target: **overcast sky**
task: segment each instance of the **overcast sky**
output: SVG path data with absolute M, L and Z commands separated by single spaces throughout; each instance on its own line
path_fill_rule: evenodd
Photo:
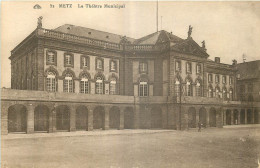
M 125 9 L 94 9 L 87 8 L 79 9 L 77 4 L 86 4 L 86 2 L 73 2 L 73 8 L 61 9 L 57 7 L 63 2 L 51 2 L 56 8 L 50 8 L 50 2 L 37 2 L 43 9 L 32 9 L 36 2 L 2 2 L 1 19 L 1 65 L 2 77 L 1 81 L 2 87 L 10 87 L 10 81 L 11 77 L 10 70 L 10 62 L 8 59 L 11 50 L 32 32 L 37 27 L 37 18 L 43 15 L 43 27 L 47 29 L 53 29 L 66 23 L 100 30 L 136 38 L 142 37 L 156 31 L 156 2 L 127 2 L 118 1 L 114 2 L 88 2 L 90 4 L 125 4 Z M 215 57 L 221 57 L 221 62 L 231 64 L 232 59 L 237 59 L 241 63 L 243 52 L 246 56 L 247 61 L 260 60 L 260 2 L 159 2 L 159 29 L 163 29 L 170 32 L 182 38 L 187 38 L 188 25 L 192 25 L 193 29 L 192 36 L 195 41 L 200 45 L 202 40 L 206 40 L 206 47 L 211 60 Z M 63 3 L 72 3 L 65 0 Z M 162 17 L 162 25 L 161 22 L 161 15 Z

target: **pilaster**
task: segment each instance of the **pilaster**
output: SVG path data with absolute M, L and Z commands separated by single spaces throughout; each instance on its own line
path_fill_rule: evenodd
M 120 123 L 119 128 L 120 130 L 124 129 L 124 107 L 120 107 Z
M 102 129 L 107 130 L 109 129 L 109 111 L 110 107 L 109 106 L 105 106 L 104 109 L 105 110 L 104 113 L 104 128 Z
M 75 105 L 71 105 L 70 108 L 70 132 L 76 131 L 76 109 Z
M 33 104 L 29 102 L 27 106 L 27 134 L 34 133 L 34 111 L 35 105 L 33 105 Z
M 93 116 L 94 106 L 88 106 L 88 131 L 92 131 L 93 129 Z

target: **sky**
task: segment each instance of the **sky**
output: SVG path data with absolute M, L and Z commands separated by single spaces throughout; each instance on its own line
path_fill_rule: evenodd
M 130 2 L 118 1 L 101 1 L 97 2 L 91 1 L 87 2 L 85 1 L 71 2 L 67 1 L 51 2 L 3 2 L 2 0 L 1 5 L 1 87 L 10 87 L 11 75 L 11 69 L 9 57 L 12 49 L 16 46 L 34 30 L 37 26 L 37 18 L 43 15 L 43 28 L 49 29 L 53 29 L 64 24 L 69 24 L 81 26 L 135 38 L 143 37 L 156 31 L 156 1 L 144 1 L 140 2 L 134 1 Z M 237 59 L 239 63 L 242 62 L 242 55 L 246 54 L 246 61 L 260 60 L 260 2 L 181 2 L 159 1 L 158 6 L 159 30 L 163 29 L 174 34 L 181 38 L 186 39 L 189 25 L 193 26 L 192 37 L 201 46 L 201 41 L 205 40 L 207 51 L 210 56 L 209 58 L 220 57 L 222 63 L 231 64 L 233 59 Z M 87 4 L 95 4 L 99 5 L 110 4 L 125 4 L 125 8 L 118 9 L 92 8 L 78 8 L 78 4 L 84 5 Z M 59 4 L 72 4 L 72 8 L 59 8 Z M 39 9 L 33 9 L 34 4 L 38 4 L 43 8 Z M 50 8 L 50 4 L 54 4 L 55 8 Z

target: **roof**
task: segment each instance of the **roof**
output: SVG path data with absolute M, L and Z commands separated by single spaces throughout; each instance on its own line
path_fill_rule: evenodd
M 93 29 L 68 24 L 64 24 L 64 25 L 57 27 L 59 28 L 54 29 L 54 31 L 58 31 L 64 33 L 72 34 L 73 35 L 86 37 L 95 39 L 110 42 L 115 43 L 119 43 L 121 40 L 123 36 L 111 33 L 106 32 Z M 133 42 L 134 42 L 135 39 L 128 37 L 126 37 L 128 41 Z
M 247 62 L 246 62 L 238 64 L 237 63 L 238 74 L 240 74 L 240 78 L 238 79 L 242 80 L 251 79 L 256 79 L 256 78 L 260 79 L 260 60 L 255 61 Z

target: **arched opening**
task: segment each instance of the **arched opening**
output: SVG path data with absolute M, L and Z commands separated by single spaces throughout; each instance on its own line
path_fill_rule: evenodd
M 231 111 L 232 110 L 228 109 L 226 111 L 226 125 L 231 125 Z
M 201 124 L 203 124 L 204 127 L 206 127 L 206 110 L 203 106 L 199 111 L 199 120 Z
M 160 107 L 153 107 L 151 110 L 151 128 L 162 128 L 162 112 Z
M 118 107 L 112 107 L 109 112 L 109 126 L 110 128 L 119 129 L 120 123 L 120 111 Z
M 88 130 L 88 109 L 84 106 L 79 106 L 76 110 L 76 130 Z
M 27 111 L 25 106 L 18 104 L 16 105 L 10 106 L 8 109 L 8 132 L 26 132 L 27 128 Z
M 96 107 L 93 112 L 93 129 L 104 129 L 105 116 L 105 112 L 103 107 L 99 106 L 100 107 Z
M 240 116 L 240 122 L 241 124 L 245 124 L 245 109 L 241 109 Z
M 68 130 L 69 132 L 70 126 L 70 114 L 68 106 L 64 105 L 61 105 L 57 107 L 56 110 L 56 129 L 59 130 Z
M 238 116 L 239 113 L 237 109 L 234 110 L 233 118 L 233 122 L 236 126 L 238 123 L 238 118 L 239 114 Z
M 258 109 L 254 109 L 254 124 L 259 124 L 259 114 Z
M 247 109 L 247 124 L 252 124 L 253 122 L 252 123 L 253 119 L 252 121 L 253 117 L 253 114 L 251 109 Z
M 124 111 L 124 129 L 133 129 L 134 127 L 134 115 L 133 108 L 129 107 L 127 107 Z
M 188 127 L 191 128 L 196 128 L 196 111 L 194 107 L 190 107 L 192 108 L 189 108 L 188 113 Z
M 211 108 L 209 114 L 209 126 L 212 127 L 216 127 L 216 112 L 215 108 Z
M 48 131 L 49 125 L 49 108 L 45 105 L 39 105 L 35 108 L 34 113 L 34 131 Z

